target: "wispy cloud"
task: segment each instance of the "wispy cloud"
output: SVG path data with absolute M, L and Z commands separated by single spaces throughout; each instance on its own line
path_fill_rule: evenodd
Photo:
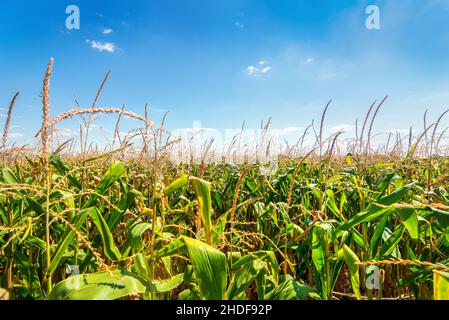
M 265 74 L 271 71 L 272 68 L 270 66 L 266 66 L 268 67 L 265 67 L 261 69 L 261 73 Z
M 258 72 L 258 68 L 257 68 L 253 66 L 248 66 L 246 70 L 248 75 L 252 76 L 253 75 L 257 73 Z
M 349 132 L 353 131 L 355 127 L 354 125 L 346 124 L 340 124 L 331 128 L 332 133 L 345 132 Z
M 267 62 L 264 60 L 258 62 L 257 66 L 251 65 L 246 68 L 246 73 L 250 76 L 254 76 L 258 74 L 266 74 L 272 71 L 272 67 L 267 65 L 266 66 Z
M 314 62 L 316 60 L 314 58 L 310 57 L 306 59 L 305 62 L 306 64 L 310 64 Z
M 102 31 L 102 35 L 103 34 L 105 35 L 113 33 L 113 29 L 109 28 L 106 28 L 102 29 L 101 33 Z
M 93 40 L 86 40 L 87 43 L 90 44 L 91 48 L 92 48 L 101 52 L 105 51 L 108 52 L 112 53 L 116 51 L 117 49 L 116 45 L 110 42 L 104 42 Z
M 281 129 L 276 129 L 272 130 L 275 137 L 276 136 L 280 136 L 287 135 L 299 132 L 300 131 L 304 129 L 300 127 L 298 127 L 297 127 L 292 126 Z
M 409 133 L 410 131 L 410 129 L 389 129 L 391 130 L 386 130 L 387 135 L 388 134 L 392 133 L 390 134 L 395 134 L 399 133 L 400 134 Z

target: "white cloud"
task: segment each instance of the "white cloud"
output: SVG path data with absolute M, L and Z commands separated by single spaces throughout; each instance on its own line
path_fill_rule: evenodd
M 91 48 L 95 49 L 101 52 L 106 51 L 111 53 L 115 52 L 117 48 L 115 44 L 108 42 L 102 42 L 94 40 L 87 40 L 85 41 L 91 45 Z
M 258 62 L 257 67 L 253 65 L 248 66 L 246 69 L 246 73 L 250 76 L 254 76 L 260 74 L 266 74 L 272 71 L 272 67 L 267 65 L 266 66 L 267 62 L 263 60 Z
M 265 74 L 271 71 L 272 68 L 269 66 L 266 67 L 261 70 L 261 71 L 264 75 Z
M 292 134 L 298 132 L 302 130 L 302 128 L 298 127 L 291 126 L 282 129 L 272 130 L 275 131 L 275 134 L 273 135 L 278 136 Z
M 309 58 L 308 58 L 304 61 L 308 64 L 309 64 L 313 63 L 315 59 L 311 57 Z
M 391 132 L 391 134 L 402 133 L 409 133 L 410 129 L 389 129 L 391 130 L 387 130 L 386 133 L 390 134 Z
M 286 136 L 300 132 L 300 131 L 304 129 L 300 127 L 291 126 L 289 127 L 278 129 L 269 129 L 267 135 L 267 136 L 278 137 Z
M 337 125 L 331 128 L 332 133 L 344 132 L 348 132 L 353 131 L 355 127 L 354 125 L 346 124 L 339 124 L 341 125 Z
M 256 74 L 258 72 L 258 68 L 257 68 L 253 66 L 248 66 L 247 69 L 248 76 L 249 74 L 250 76 Z
M 105 28 L 102 30 L 102 34 L 106 34 L 104 35 L 111 34 L 113 31 L 113 29 L 109 28 Z

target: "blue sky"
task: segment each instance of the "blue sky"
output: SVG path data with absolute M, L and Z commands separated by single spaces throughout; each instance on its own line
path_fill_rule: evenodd
M 171 129 L 191 127 L 194 120 L 201 120 L 203 127 L 223 129 L 239 128 L 245 119 L 248 127 L 256 128 L 271 115 L 274 128 L 304 128 L 314 119 L 318 120 L 328 99 L 335 99 L 328 113 L 326 132 L 339 125 L 353 126 L 356 118 L 363 118 L 368 107 L 375 100 L 390 95 L 376 122 L 376 131 L 405 130 L 411 125 L 422 130 L 422 114 L 428 108 L 430 118 L 435 119 L 449 104 L 449 3 L 445 0 L 397 0 L 375 1 L 349 0 L 214 0 L 90 1 L 21 1 L 3 0 L 0 5 L 0 121 L 4 121 L 5 109 L 16 91 L 21 91 L 14 113 L 11 142 L 28 143 L 41 124 L 40 95 L 43 75 L 50 56 L 56 60 L 51 85 L 52 116 L 75 107 L 74 97 L 83 107 L 89 107 L 106 72 L 111 69 L 111 74 L 98 106 L 124 106 L 130 110 L 143 115 L 145 102 L 150 104 L 152 118 L 160 119 L 165 109 L 171 111 L 166 125 Z M 69 31 L 65 28 L 66 6 L 76 4 L 81 10 L 81 29 Z M 373 4 L 380 8 L 381 30 L 368 30 L 365 26 L 365 7 Z M 74 119 L 61 125 L 75 131 L 78 125 Z M 106 127 L 113 126 L 112 118 L 105 118 L 101 124 Z M 123 123 L 124 130 L 136 124 L 131 121 Z

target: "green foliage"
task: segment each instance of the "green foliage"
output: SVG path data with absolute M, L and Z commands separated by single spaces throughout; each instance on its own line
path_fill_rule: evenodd
M 152 167 L 132 159 L 125 163 L 105 160 L 118 155 L 114 152 L 82 161 L 51 155 L 50 177 L 46 177 L 39 160 L 17 159 L 15 164 L 0 168 L 0 284 L 12 299 L 202 299 L 262 300 L 283 299 L 380 299 L 384 298 L 449 299 L 449 187 L 440 178 L 449 168 L 449 160 L 445 158 L 432 159 L 434 170 L 429 170 L 429 163 L 424 160 L 409 158 L 402 161 L 371 162 L 349 154 L 343 162 L 332 159 L 302 163 L 297 169 L 298 160 L 289 159 L 281 161 L 278 172 L 269 175 L 261 174 L 260 165 L 254 165 L 241 176 L 247 166 L 223 164 L 195 165 L 164 163 L 156 178 Z M 366 285 L 375 270 L 374 264 L 380 269 L 379 287 L 373 288 Z M 78 265 L 81 274 L 68 276 L 67 270 Z M 46 213 L 49 214 L 49 242 L 46 237 Z M 228 223 L 232 211 L 234 215 L 233 224 Z

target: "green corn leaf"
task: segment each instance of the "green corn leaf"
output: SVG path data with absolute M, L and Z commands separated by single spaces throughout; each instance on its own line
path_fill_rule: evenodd
M 178 253 L 182 251 L 186 246 L 184 241 L 182 238 L 171 242 L 171 243 L 158 250 L 156 254 L 156 257 L 160 259 L 164 257 L 170 256 Z
M 99 195 L 104 195 L 109 188 L 125 173 L 125 169 L 120 161 L 114 161 L 109 167 L 103 176 L 103 177 L 96 189 L 96 193 L 101 194 Z M 89 199 L 84 205 L 83 208 L 87 208 L 94 204 L 98 197 L 95 193 Z
M 275 287 L 275 288 L 266 294 L 265 299 L 266 300 L 291 300 L 295 298 L 296 296 L 296 291 L 294 285 L 294 281 L 292 280 L 288 280 Z
M 208 300 L 221 300 L 225 299 L 225 292 L 227 285 L 227 268 L 226 257 L 223 253 L 212 247 L 198 240 L 186 237 L 182 237 L 188 251 L 190 259 L 192 263 L 194 271 L 198 280 L 202 298 Z
M 134 263 L 136 268 L 137 273 L 141 276 L 146 278 L 148 276 L 149 272 L 148 264 L 146 259 L 144 255 L 141 253 L 140 253 L 136 255 L 136 258 Z
M 378 248 L 380 243 L 382 239 L 382 236 L 388 221 L 388 216 L 384 216 L 381 220 L 376 228 L 374 233 L 371 239 L 370 245 L 371 255 L 374 256 L 377 254 Z
M 52 290 L 46 299 L 51 300 L 113 300 L 132 295 L 148 293 L 159 293 L 171 291 L 180 285 L 183 278 L 183 274 L 179 274 L 166 280 L 158 282 L 150 282 L 135 274 L 124 270 L 115 270 L 110 272 L 105 272 L 72 276 L 57 284 Z
M 350 280 L 352 288 L 358 300 L 361 300 L 360 285 L 359 266 L 355 264 L 359 262 L 361 262 L 360 261 L 356 254 L 346 245 L 345 244 L 341 250 L 340 250 L 339 254 L 344 260 L 349 269 L 350 273 Z
M 90 211 L 90 215 L 96 226 L 99 233 L 102 239 L 104 251 L 107 257 L 112 260 L 118 260 L 121 258 L 121 254 L 115 243 L 113 236 L 107 224 L 102 215 L 101 215 L 96 207 L 95 207 Z
M 198 210 L 203 222 L 207 242 L 210 246 L 212 242 L 211 231 L 212 233 L 212 212 L 211 189 L 211 183 L 204 180 L 197 178 L 194 177 L 190 178 L 194 188 L 197 197 L 198 205 Z
M 315 290 L 301 280 L 297 281 L 293 281 L 293 286 L 296 293 L 296 300 L 321 300 L 321 298 L 315 291 Z
M 260 261 L 253 258 L 251 262 L 244 265 L 236 272 L 231 283 L 230 282 L 229 288 L 227 292 L 227 298 L 232 300 L 241 294 L 245 292 L 250 285 L 254 282 L 260 271 L 266 268 L 266 264 Z
M 346 219 L 342 214 L 339 208 L 336 203 L 334 192 L 330 189 L 328 189 L 326 190 L 327 200 L 327 206 L 334 215 L 337 218 L 343 221 L 346 221 Z
M 123 217 L 127 209 L 130 208 L 133 203 L 134 203 L 135 199 L 142 196 L 141 192 L 138 191 L 134 189 L 130 189 L 126 194 L 124 194 L 120 200 L 117 205 L 117 210 L 115 207 L 109 217 L 108 221 L 108 226 L 111 230 L 115 230 L 114 229 Z
M 291 276 L 287 276 L 287 279 L 268 293 L 265 297 L 266 300 L 309 300 L 311 299 L 316 300 L 320 300 L 321 298 L 315 291 L 315 290 L 300 280 L 301 281 L 294 281 Z
M 268 268 L 270 269 L 266 271 L 270 271 L 272 275 L 274 283 L 278 284 L 279 272 L 279 266 L 275 255 L 273 251 L 257 251 L 250 253 L 239 259 L 233 263 L 232 268 L 233 271 L 237 270 L 242 267 L 249 263 L 252 263 L 252 261 L 257 260 L 266 263 Z
M 381 248 L 378 254 L 376 255 L 375 260 L 379 260 L 389 256 L 397 246 L 401 240 L 406 227 L 402 224 L 398 226 Z
M 449 300 L 449 273 L 435 270 L 433 274 L 434 297 L 435 300 Z
M 438 221 L 443 228 L 448 228 L 449 226 L 449 212 L 444 211 L 439 209 L 433 208 L 431 208 L 431 210 Z
M 402 209 L 398 209 L 398 212 L 400 217 L 410 236 L 413 240 L 417 240 L 419 236 L 418 231 L 418 218 L 415 209 L 411 208 L 400 208 Z
M 395 173 L 389 173 L 381 183 L 379 184 L 378 189 L 379 194 L 377 198 L 381 198 L 384 194 L 387 188 L 390 184 L 392 181 L 396 180 L 401 179 L 401 177 Z
M 59 174 L 63 176 L 66 176 L 72 186 L 79 190 L 82 188 L 82 187 L 79 181 L 76 177 L 71 174 L 68 174 L 70 170 L 68 166 L 64 163 L 60 156 L 56 154 L 52 154 L 51 157 L 51 163 L 56 169 Z
M 8 168 L 3 168 L 1 172 L 2 172 L 2 178 L 5 183 L 10 184 L 17 184 L 21 182 L 19 180 L 12 171 Z
M 321 294 L 323 299 L 327 299 L 327 291 L 328 293 L 327 282 L 326 270 L 327 258 L 326 249 L 325 231 L 318 226 L 314 226 L 312 234 L 312 259 L 314 264 L 317 271 L 317 274 L 320 280 Z
M 74 238 L 76 234 L 74 230 L 73 230 L 67 225 L 66 229 L 59 242 L 55 252 L 51 260 L 51 263 L 48 271 L 47 272 L 49 276 L 55 271 L 59 264 L 68 247 Z M 80 211 L 75 215 L 70 223 L 78 230 L 82 225 L 90 213 L 98 209 L 94 208 L 87 208 L 89 209 L 84 209 Z
M 188 180 L 188 175 L 186 174 L 182 174 L 181 177 L 180 177 L 171 183 L 163 189 L 163 192 L 164 196 L 167 196 L 178 190 L 186 185 Z
M 110 187 L 124 174 L 125 170 L 122 163 L 119 161 L 114 161 L 110 166 L 104 175 L 100 183 L 96 188 L 97 192 L 101 194 L 105 194 L 105 191 Z
M 368 222 L 385 214 L 392 212 L 395 209 L 386 208 L 382 208 L 376 205 L 377 204 L 388 206 L 396 203 L 400 201 L 404 197 L 414 184 L 415 183 L 411 183 L 401 188 L 396 190 L 392 193 L 379 199 L 373 203 L 369 205 L 366 210 L 357 214 L 346 223 L 345 223 L 338 228 L 339 232 L 347 230 L 356 226 L 362 223 Z
M 152 224 L 148 223 L 139 223 L 132 228 L 131 231 L 130 235 L 131 247 L 134 253 L 138 252 L 142 247 L 142 235 L 145 231 L 150 230 L 151 230 L 152 226 Z

